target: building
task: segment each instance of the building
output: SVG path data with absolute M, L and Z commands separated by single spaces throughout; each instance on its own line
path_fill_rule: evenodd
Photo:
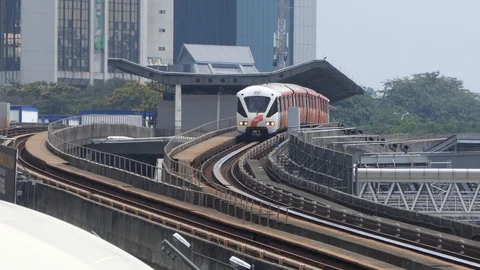
M 11 81 L 27 83 L 39 80 L 58 82 L 64 82 L 70 85 L 82 87 L 96 80 L 104 80 L 120 76 L 127 79 L 139 79 L 138 77 L 122 73 L 114 73 L 107 63 L 107 58 L 122 58 L 147 66 L 167 66 L 176 62 L 183 44 L 193 44 L 249 46 L 258 71 L 273 71 L 273 36 L 277 29 L 278 0 L 94 0 L 0 0 L 0 85 Z M 287 29 L 289 49 L 287 65 L 295 64 L 315 59 L 316 23 L 316 0 L 287 0 Z
M 80 87 L 87 85 L 95 80 L 105 80 L 117 76 L 123 76 L 129 79 L 138 79 L 130 75 L 112 73 L 107 64 L 107 59 L 111 57 L 124 58 L 145 65 L 149 56 L 155 58 L 163 58 L 167 61 L 172 61 L 171 53 L 159 48 L 168 47 L 158 40 L 165 39 L 165 34 L 169 34 L 173 41 L 173 30 L 165 33 L 148 34 L 152 42 L 147 42 L 147 32 L 155 27 L 160 23 L 173 21 L 172 9 L 165 11 L 173 5 L 173 1 L 116 0 L 52 0 L 48 1 L 28 0 L 0 0 L 0 83 L 7 83 L 12 80 L 21 83 L 27 83 L 39 80 L 61 82 Z M 157 10 L 157 16 L 149 16 L 152 10 Z M 159 6 L 162 6 L 162 12 L 158 12 Z
M 37 123 L 39 118 L 38 116 L 39 110 L 36 108 L 31 106 L 23 105 L 11 105 L 10 108 L 10 122 L 27 123 Z
M 174 2 L 174 58 L 178 59 L 183 44 L 235 45 L 240 46 L 249 46 L 255 61 L 255 65 L 258 70 L 264 72 L 273 70 L 273 46 L 274 34 L 277 30 L 279 0 L 183 0 Z M 288 52 L 287 65 L 302 63 L 316 58 L 316 0 L 286 0 L 287 5 L 286 10 L 286 26 L 288 41 Z

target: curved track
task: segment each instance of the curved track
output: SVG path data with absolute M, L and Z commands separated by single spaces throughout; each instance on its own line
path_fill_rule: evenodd
M 277 210 L 288 215 L 317 224 L 353 234 L 365 238 L 374 240 L 413 251 L 460 265 L 476 269 L 480 269 L 480 258 L 468 256 L 463 254 L 452 252 L 445 250 L 435 250 L 430 246 L 415 242 L 389 238 L 361 229 L 333 222 L 299 209 L 291 209 L 281 205 L 276 201 L 250 189 L 243 184 L 237 176 L 238 164 L 238 158 L 247 150 L 256 144 L 250 144 L 227 154 L 216 160 L 213 171 L 214 178 L 234 192 L 251 199 L 251 200 L 268 205 L 273 209 Z
M 180 208 L 176 208 L 164 202 L 136 193 L 126 186 L 116 188 L 69 173 L 52 173 L 44 171 L 28 160 L 25 149 L 25 142 L 31 134 L 18 137 L 17 146 L 19 150 L 19 163 L 33 175 L 40 176 L 44 184 L 50 185 L 117 209 L 145 218 L 162 225 L 166 225 L 201 238 L 218 243 L 264 260 L 294 269 L 367 269 L 353 262 L 349 263 L 332 259 L 327 263 L 320 261 L 324 258 L 315 257 L 319 254 L 311 254 L 307 251 L 299 252 L 296 244 L 281 239 L 258 234 L 247 229 L 200 215 Z M 257 237 L 272 244 L 267 245 L 255 240 Z

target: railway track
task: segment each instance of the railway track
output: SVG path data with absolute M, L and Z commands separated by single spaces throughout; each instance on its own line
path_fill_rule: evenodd
M 239 159 L 246 151 L 257 144 L 251 144 L 250 147 L 239 146 L 239 149 L 236 149 L 220 156 L 213 157 L 209 162 L 214 165 L 205 170 L 207 175 L 213 175 L 212 180 L 225 186 L 237 193 L 261 203 L 270 203 L 272 207 L 284 213 L 288 212 L 290 216 L 320 225 L 325 226 L 377 241 L 402 248 L 406 249 L 460 265 L 480 269 L 480 251 L 474 247 L 463 246 L 461 252 L 454 252 L 450 250 L 441 248 L 442 243 L 436 242 L 436 246 L 400 238 L 398 233 L 395 238 L 378 231 L 370 230 L 357 226 L 348 225 L 332 219 L 327 219 L 320 215 L 316 215 L 311 212 L 295 207 L 292 208 L 285 204 L 279 203 L 279 201 L 271 198 L 248 187 L 241 179 L 238 165 Z M 213 172 L 208 171 L 213 169 Z
M 228 223 L 223 223 L 179 208 L 177 209 L 161 201 L 134 192 L 127 187 L 115 188 L 72 174 L 64 172 L 47 172 L 29 161 L 25 148 L 25 142 L 31 134 L 17 136 L 17 147 L 19 151 L 19 162 L 31 175 L 40 179 L 43 183 L 66 191 L 107 206 L 144 218 L 163 226 L 168 226 L 188 234 L 203 238 L 205 240 L 217 243 L 252 256 L 293 269 L 370 269 L 359 265 L 355 262 L 346 262 L 337 258 L 326 258 L 312 251 L 304 251 L 299 255 L 298 246 L 294 243 L 288 242 L 281 239 L 258 234 L 241 227 L 233 226 Z M 271 244 L 268 245 L 253 239 L 259 238 Z

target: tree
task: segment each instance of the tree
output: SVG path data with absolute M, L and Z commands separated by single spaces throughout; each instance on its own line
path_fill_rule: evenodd
M 138 82 L 128 82 L 125 86 L 115 89 L 111 95 L 108 100 L 111 107 L 117 109 L 133 110 L 142 111 L 154 111 L 158 102 L 162 99 L 162 93 L 151 88 Z
M 414 135 L 420 135 L 465 132 L 479 132 L 480 104 L 480 95 L 463 88 L 463 82 L 455 78 L 441 76 L 439 72 L 415 74 L 410 77 L 393 79 L 386 82 L 383 90 L 375 92 L 370 87 L 364 96 L 355 96 L 333 104 L 338 109 L 332 113 L 332 117 L 335 121 L 358 127 L 373 133 L 408 133 Z M 401 120 L 402 115 L 406 116 Z

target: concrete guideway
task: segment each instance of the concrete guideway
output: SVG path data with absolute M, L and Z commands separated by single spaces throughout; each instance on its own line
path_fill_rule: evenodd
M 449 261 L 451 260 L 457 263 L 474 267 L 480 267 L 480 265 L 461 258 L 456 258 L 453 256 L 430 250 L 404 242 L 398 241 L 371 233 L 365 232 L 362 230 L 354 229 L 341 224 L 337 224 L 311 216 L 306 215 L 297 211 L 294 209 L 287 209 L 286 207 L 265 201 L 249 193 L 243 191 L 230 184 L 222 175 L 222 167 L 228 160 L 242 152 L 247 148 L 251 148 L 251 144 L 232 152 L 223 157 L 215 164 L 214 171 L 215 177 L 228 188 L 235 192 L 258 202 L 261 202 L 268 205 L 273 209 L 279 209 L 283 213 L 287 213 L 293 217 L 300 217 L 308 220 L 316 224 L 327 225 L 328 227 L 347 232 L 364 237 L 385 243 L 388 245 L 378 250 L 380 254 L 380 250 L 385 251 L 389 249 L 390 245 L 397 246 L 416 252 L 423 253 L 429 256 L 439 257 Z M 417 253 L 413 253 L 409 256 L 416 257 Z M 396 256 L 394 254 L 398 254 L 398 251 L 393 253 L 389 256 Z M 352 239 L 348 239 L 347 237 L 346 241 L 355 241 Z M 356 241 L 356 243 L 361 243 L 362 239 Z M 439 262 L 432 262 L 432 266 Z M 364 247 L 367 249 L 372 247 Z M 403 252 L 408 253 L 408 251 L 404 251 Z M 319 231 L 320 229 L 314 230 Z

